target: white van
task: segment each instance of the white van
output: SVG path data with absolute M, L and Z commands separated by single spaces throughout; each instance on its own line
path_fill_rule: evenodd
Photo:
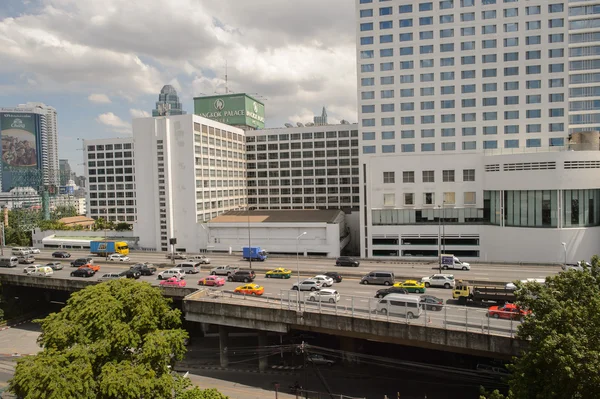
M 380 299 L 377 305 L 376 312 L 383 314 L 387 314 L 396 316 L 400 315 L 409 319 L 418 318 L 422 312 L 422 308 L 419 296 L 413 296 L 406 294 L 387 294 L 384 298 Z
M 199 273 L 201 268 L 201 264 L 198 262 L 183 262 L 176 265 L 176 268 L 182 269 L 187 274 L 195 274 Z
M 30 276 L 47 277 L 51 276 L 55 273 L 54 272 L 52 268 L 48 266 L 37 266 L 34 270 L 27 274 Z
M 17 256 L 23 256 L 28 255 L 32 252 L 28 249 L 30 248 L 20 247 L 13 247 L 12 250 L 12 255 Z
M 10 257 L 6 257 L 0 258 L 0 267 L 5 267 L 10 268 L 19 266 L 18 265 L 18 258 L 15 256 L 8 256 Z

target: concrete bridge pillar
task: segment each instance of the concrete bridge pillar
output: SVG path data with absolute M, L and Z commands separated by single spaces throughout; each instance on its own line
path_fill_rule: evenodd
M 265 331 L 258 331 L 258 347 L 262 349 L 263 348 L 267 346 L 267 332 Z M 259 370 L 260 372 L 264 372 L 267 370 L 268 366 L 268 357 L 266 356 L 262 356 L 260 357 L 259 358 Z
M 341 336 L 343 337 L 339 337 L 340 341 L 340 347 L 343 352 L 342 359 L 343 364 L 354 364 L 358 362 L 358 360 L 354 354 L 356 351 L 356 339 L 349 337 L 345 337 Z
M 224 368 L 228 367 L 228 331 L 226 326 L 219 325 L 219 337 L 220 359 L 220 366 Z

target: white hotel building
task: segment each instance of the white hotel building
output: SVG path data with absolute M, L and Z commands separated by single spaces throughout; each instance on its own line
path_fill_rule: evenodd
M 357 44 L 361 198 L 361 256 L 366 257 L 408 258 L 436 258 L 440 244 L 445 252 L 483 261 L 547 262 L 576 261 L 600 253 L 600 155 L 598 144 L 600 121 L 600 14 L 600 2 L 583 1 L 495 0 L 357 0 Z M 574 145 L 569 140 L 570 133 L 579 144 Z
M 176 249 L 186 252 L 197 252 L 207 248 L 209 231 L 204 223 L 228 211 L 246 209 L 246 179 L 245 138 L 243 130 L 195 115 L 171 116 L 133 119 L 133 138 L 135 148 L 137 219 L 134 230 L 139 238 L 139 247 L 163 251 L 170 250 L 169 239 L 177 238 Z

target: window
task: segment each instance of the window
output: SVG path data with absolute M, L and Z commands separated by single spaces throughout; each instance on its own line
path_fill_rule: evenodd
M 393 49 L 380 49 L 380 57 L 389 57 L 393 56 Z M 411 50 L 411 55 L 412 53 L 412 48 L 410 48 Z
M 392 15 L 392 7 L 382 7 L 380 8 L 379 9 L 379 15 L 381 16 L 388 15 Z M 407 11 L 409 12 L 413 11 L 411 10 L 412 11 Z
M 373 15 L 373 10 L 371 9 L 363 9 L 365 10 L 360 10 L 360 16 L 361 18 L 368 17 L 372 17 Z
M 430 170 L 424 170 L 426 171 L 422 171 L 422 177 L 423 183 L 433 183 L 435 182 L 434 171 Z
M 483 119 L 484 121 L 497 120 L 497 112 L 484 112 L 483 115 Z
M 360 40 L 360 44 L 363 45 L 370 45 L 374 43 L 372 35 L 368 37 L 361 37 Z
M 526 74 L 540 74 L 541 72 L 541 66 L 539 65 L 531 65 L 526 67 Z
M 435 129 L 422 129 L 421 132 L 421 137 L 424 138 L 428 138 L 435 137 Z
M 504 133 L 507 134 L 518 134 L 519 132 L 519 125 L 506 125 L 508 126 L 504 126 Z
M 483 148 L 486 149 L 497 149 L 497 142 L 498 141 L 494 140 L 483 141 Z
M 422 59 L 421 61 L 420 59 L 420 64 L 421 68 L 429 68 L 434 67 L 434 60 L 432 59 Z
M 486 126 L 484 127 L 483 128 L 483 134 L 486 135 L 496 135 L 497 133 L 497 126 Z
M 528 21 L 526 24 L 526 29 L 529 30 L 539 30 L 541 27 L 541 21 Z
M 433 31 L 422 31 L 424 32 L 420 32 L 419 35 L 420 40 L 426 40 L 433 39 Z
M 519 75 L 519 67 L 508 67 L 504 68 L 504 76 L 515 76 Z
M 414 81 L 414 75 L 400 75 L 400 83 L 413 83 Z
M 433 23 L 433 17 L 429 16 L 427 17 L 420 17 L 419 20 L 419 25 L 421 26 L 432 25 Z
M 387 35 L 380 35 L 379 40 L 380 43 L 389 43 L 393 42 L 393 35 L 389 34 Z
M 540 50 L 536 50 L 534 51 L 527 51 L 526 54 L 526 58 L 527 60 L 540 59 L 541 57 L 541 52 Z
M 454 58 L 452 57 L 448 57 L 446 58 L 441 58 L 440 61 L 440 66 L 444 67 L 449 66 L 454 66 Z
M 391 103 L 393 104 L 381 104 L 381 112 L 394 112 L 395 110 L 395 104 Z
M 497 104 L 497 98 L 495 97 L 491 98 L 483 98 L 482 105 L 485 106 L 496 106 Z
M 464 79 L 473 79 L 476 77 L 476 73 L 475 70 L 470 70 L 466 71 L 461 71 L 461 78 Z
M 419 6 L 419 11 L 432 11 L 433 9 L 433 4 L 432 2 L 429 2 L 425 3 L 420 3 Z
M 475 35 L 475 27 L 468 27 L 464 28 L 461 28 L 461 36 L 471 36 Z
M 361 109 L 362 111 L 362 113 L 374 113 L 375 111 L 375 106 L 373 105 L 362 105 Z
M 497 46 L 497 40 L 495 39 L 491 39 L 489 40 L 483 40 L 482 43 L 482 47 L 483 49 L 496 48 Z
M 441 150 L 444 151 L 454 151 L 456 148 L 456 143 L 454 142 L 442 142 L 441 145 Z
M 379 24 L 379 28 L 380 30 L 387 29 L 392 29 L 393 27 L 393 22 L 391 21 L 380 21 Z
M 439 8 L 442 9 L 452 9 L 454 6 L 454 4 L 453 0 L 443 0 L 439 2 Z
M 453 114 L 442 114 L 441 117 L 441 122 L 444 123 L 451 123 L 455 122 L 455 115 Z
M 392 194 L 384 194 L 383 197 L 384 206 L 395 206 L 395 194 L 391 193 Z
M 434 101 L 423 101 L 425 102 L 421 102 L 421 110 L 430 110 L 435 108 L 434 103 Z
M 482 14 L 482 19 L 486 20 L 487 19 L 495 19 L 496 17 L 496 10 L 489 10 L 487 11 L 483 11 Z
M 373 23 L 361 23 L 360 26 L 360 31 L 369 31 L 373 30 Z
M 403 5 L 399 6 L 399 13 L 411 13 L 412 11 L 412 5 L 408 4 L 410 5 Z M 391 15 L 391 12 L 390 13 Z
M 564 34 L 560 33 L 562 34 L 549 34 L 548 37 L 548 42 L 551 43 L 560 43 L 564 42 Z M 571 41 L 576 42 L 577 42 L 576 38 L 579 36 L 575 35 L 571 35 L 573 40 Z
M 461 49 L 466 51 L 469 50 L 474 50 L 475 48 L 475 41 L 468 41 L 466 42 L 462 42 L 461 45 Z
M 452 43 L 443 43 L 445 44 L 440 44 L 440 52 L 453 52 L 454 50 L 454 44 Z
M 486 55 L 482 55 L 482 63 L 493 63 L 497 62 L 497 55 L 495 54 L 484 54 Z
M 475 107 L 476 105 L 476 100 L 474 99 L 463 99 L 462 101 L 461 99 L 462 107 L 464 108 L 471 107 Z
M 421 88 L 420 92 L 421 94 L 421 96 L 431 96 L 435 94 L 435 88 L 433 87 L 424 87 L 426 88 Z
M 515 105 L 519 104 L 519 96 L 505 96 L 504 99 L 504 104 L 507 105 Z
M 527 36 L 526 39 L 526 44 L 529 45 L 534 45 L 541 44 L 541 36 L 537 35 L 538 36 Z
M 504 9 L 504 17 L 506 18 L 513 17 L 517 17 L 518 15 L 518 8 L 506 8 L 508 9 Z
M 564 19 L 562 18 L 558 18 L 556 19 L 550 19 L 548 22 L 548 24 L 549 28 L 553 28 L 564 27 Z
M 382 140 L 388 140 L 395 139 L 395 132 L 393 131 L 383 131 L 382 133 L 381 131 Z
M 470 7 L 474 6 L 474 1 L 476 0 L 461 0 L 461 7 Z
M 408 27 L 412 27 L 413 25 L 413 20 L 411 19 L 402 19 L 399 21 L 399 25 L 401 28 Z
M 435 143 L 422 143 L 421 146 L 421 151 L 424 152 L 430 152 L 435 151 Z
M 517 46 L 519 45 L 519 41 L 518 38 L 514 37 L 515 38 L 505 38 L 504 41 L 504 47 L 510 47 Z
M 455 204 L 455 193 L 453 192 L 444 192 L 443 195 L 443 200 L 444 204 L 448 204 L 450 205 Z
M 374 99 L 375 97 L 374 91 L 368 91 L 366 92 L 361 92 L 361 99 L 364 100 Z
M 483 69 L 482 73 L 482 77 L 484 78 L 495 77 L 497 76 L 497 69 L 495 68 L 491 68 L 493 69 Z
M 374 64 L 364 64 L 362 65 L 361 66 L 361 72 L 365 73 L 366 72 L 374 72 Z
M 519 90 L 519 82 L 517 81 L 512 81 L 510 82 L 505 82 L 504 85 L 504 90 L 507 91 L 515 90 Z
M 539 139 L 527 139 L 526 142 L 526 147 L 529 148 L 536 148 L 541 147 L 541 139 L 537 138 Z
M 518 23 L 508 23 L 504 24 L 504 32 L 514 32 L 518 31 Z
M 403 61 L 401 62 L 400 63 L 400 68 L 401 70 L 408 69 L 413 69 L 414 67 L 414 62 L 412 61 Z
M 395 153 L 395 145 L 382 145 L 382 153 Z
M 519 119 L 519 112 L 518 110 L 516 111 L 505 111 L 504 114 L 504 119 L 506 120 L 510 120 Z
M 376 147 L 374 146 L 363 146 L 363 154 L 374 154 L 376 151 Z
M 403 183 L 414 183 L 415 181 L 414 171 L 403 171 Z
M 463 169 L 463 181 L 475 181 L 475 169 Z
M 474 21 L 475 19 L 475 14 L 474 12 L 471 12 L 467 13 L 462 13 L 461 16 L 461 21 L 463 22 L 470 21 Z
M 541 110 L 537 109 L 538 110 L 527 110 L 526 113 L 526 117 L 530 119 L 536 118 L 540 118 L 541 116 Z
M 496 27 L 496 25 L 485 25 L 483 26 L 482 27 L 482 34 L 495 34 L 497 30 Z
M 528 95 L 527 94 L 526 99 L 527 104 L 534 104 L 541 103 L 541 95 Z
M 463 127 L 462 130 L 462 136 L 472 136 L 476 135 L 476 128 L 474 127 Z
M 394 84 L 394 76 L 384 76 L 380 77 L 380 84 L 385 85 Z
M 404 193 L 404 205 L 409 206 L 415 205 L 414 204 L 414 193 Z
M 387 184 L 391 184 L 395 183 L 395 172 L 383 172 L 383 183 Z
M 368 141 L 377 139 L 376 138 L 375 132 L 363 132 L 362 135 L 363 140 Z
M 550 49 L 549 52 L 549 57 L 552 58 L 557 58 L 564 57 L 564 49 L 560 48 L 561 49 Z
M 455 182 L 455 171 L 453 170 L 443 170 L 442 176 L 443 178 L 443 182 Z
M 465 122 L 469 122 L 476 121 L 476 113 L 463 113 L 462 116 L 462 121 Z
M 562 93 L 556 93 L 552 94 L 549 94 L 549 101 L 552 102 L 563 102 L 564 100 L 564 94 Z
M 361 86 L 373 86 L 374 84 L 374 78 L 361 78 Z
M 540 89 L 541 87 L 541 81 L 539 80 L 531 80 L 526 82 L 527 89 Z
M 510 52 L 508 53 L 504 53 L 504 61 L 507 62 L 514 61 L 518 61 L 519 57 L 519 56 L 518 52 Z
M 423 205 L 435 205 L 435 193 L 429 192 L 425 192 L 427 193 L 423 193 Z
M 388 117 L 384 118 L 381 118 L 381 125 L 384 126 L 391 126 L 395 125 L 395 118 L 393 117 Z
M 564 109 L 562 108 L 552 108 L 554 109 L 549 109 L 549 117 L 560 117 L 564 116 Z
M 454 29 L 442 29 L 444 30 L 440 30 L 440 38 L 445 38 L 454 37 Z
M 526 14 L 529 15 L 537 15 L 541 13 L 541 7 L 539 6 L 530 6 L 526 7 Z
M 424 45 L 420 46 L 420 54 L 426 54 L 433 53 L 434 49 L 433 50 L 433 45 Z M 411 50 L 410 54 L 412 54 L 412 47 Z
M 476 203 L 476 193 L 474 192 L 464 192 L 464 204 L 467 205 L 475 205 Z
M 442 109 L 446 109 L 455 108 L 455 100 L 444 100 L 442 101 L 441 102 L 441 107 Z
M 381 90 L 380 92 L 380 96 L 382 99 L 389 98 L 394 98 L 394 90 Z
M 462 143 L 462 150 L 475 150 L 477 149 L 476 145 L 476 141 L 465 141 L 463 142 Z
M 413 53 L 413 47 L 401 47 L 399 50 L 399 54 L 402 55 L 412 55 Z M 394 53 L 390 53 L 389 56 L 392 56 L 393 54 Z
M 414 110 L 414 103 L 410 102 L 411 103 L 401 103 L 401 111 L 410 111 Z
M 401 151 L 404 153 L 411 153 L 415 152 L 415 144 L 402 144 L 401 147 Z
M 564 87 L 564 79 L 560 78 L 556 79 L 549 79 L 549 86 L 550 88 L 559 87 Z
M 399 36 L 399 41 L 401 42 L 412 41 L 413 39 L 413 33 L 401 33 Z
M 453 94 L 455 93 L 455 87 L 453 86 L 442 86 L 441 89 L 441 93 L 442 95 Z
M 564 64 L 560 63 L 561 64 L 550 64 L 549 67 L 549 73 L 557 73 L 564 72 Z
M 517 139 L 511 139 L 509 140 L 505 140 L 504 143 L 504 148 L 519 148 L 519 140 Z
M 472 93 L 476 92 L 476 85 L 474 84 L 470 84 L 472 85 L 462 85 L 461 88 L 462 93 Z

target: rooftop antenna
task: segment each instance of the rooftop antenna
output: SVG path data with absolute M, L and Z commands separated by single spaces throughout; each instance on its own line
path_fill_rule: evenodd
M 225 74 L 226 91 L 225 95 L 226 94 L 228 94 L 228 72 L 227 74 L 228 70 L 227 61 L 226 59 Z

